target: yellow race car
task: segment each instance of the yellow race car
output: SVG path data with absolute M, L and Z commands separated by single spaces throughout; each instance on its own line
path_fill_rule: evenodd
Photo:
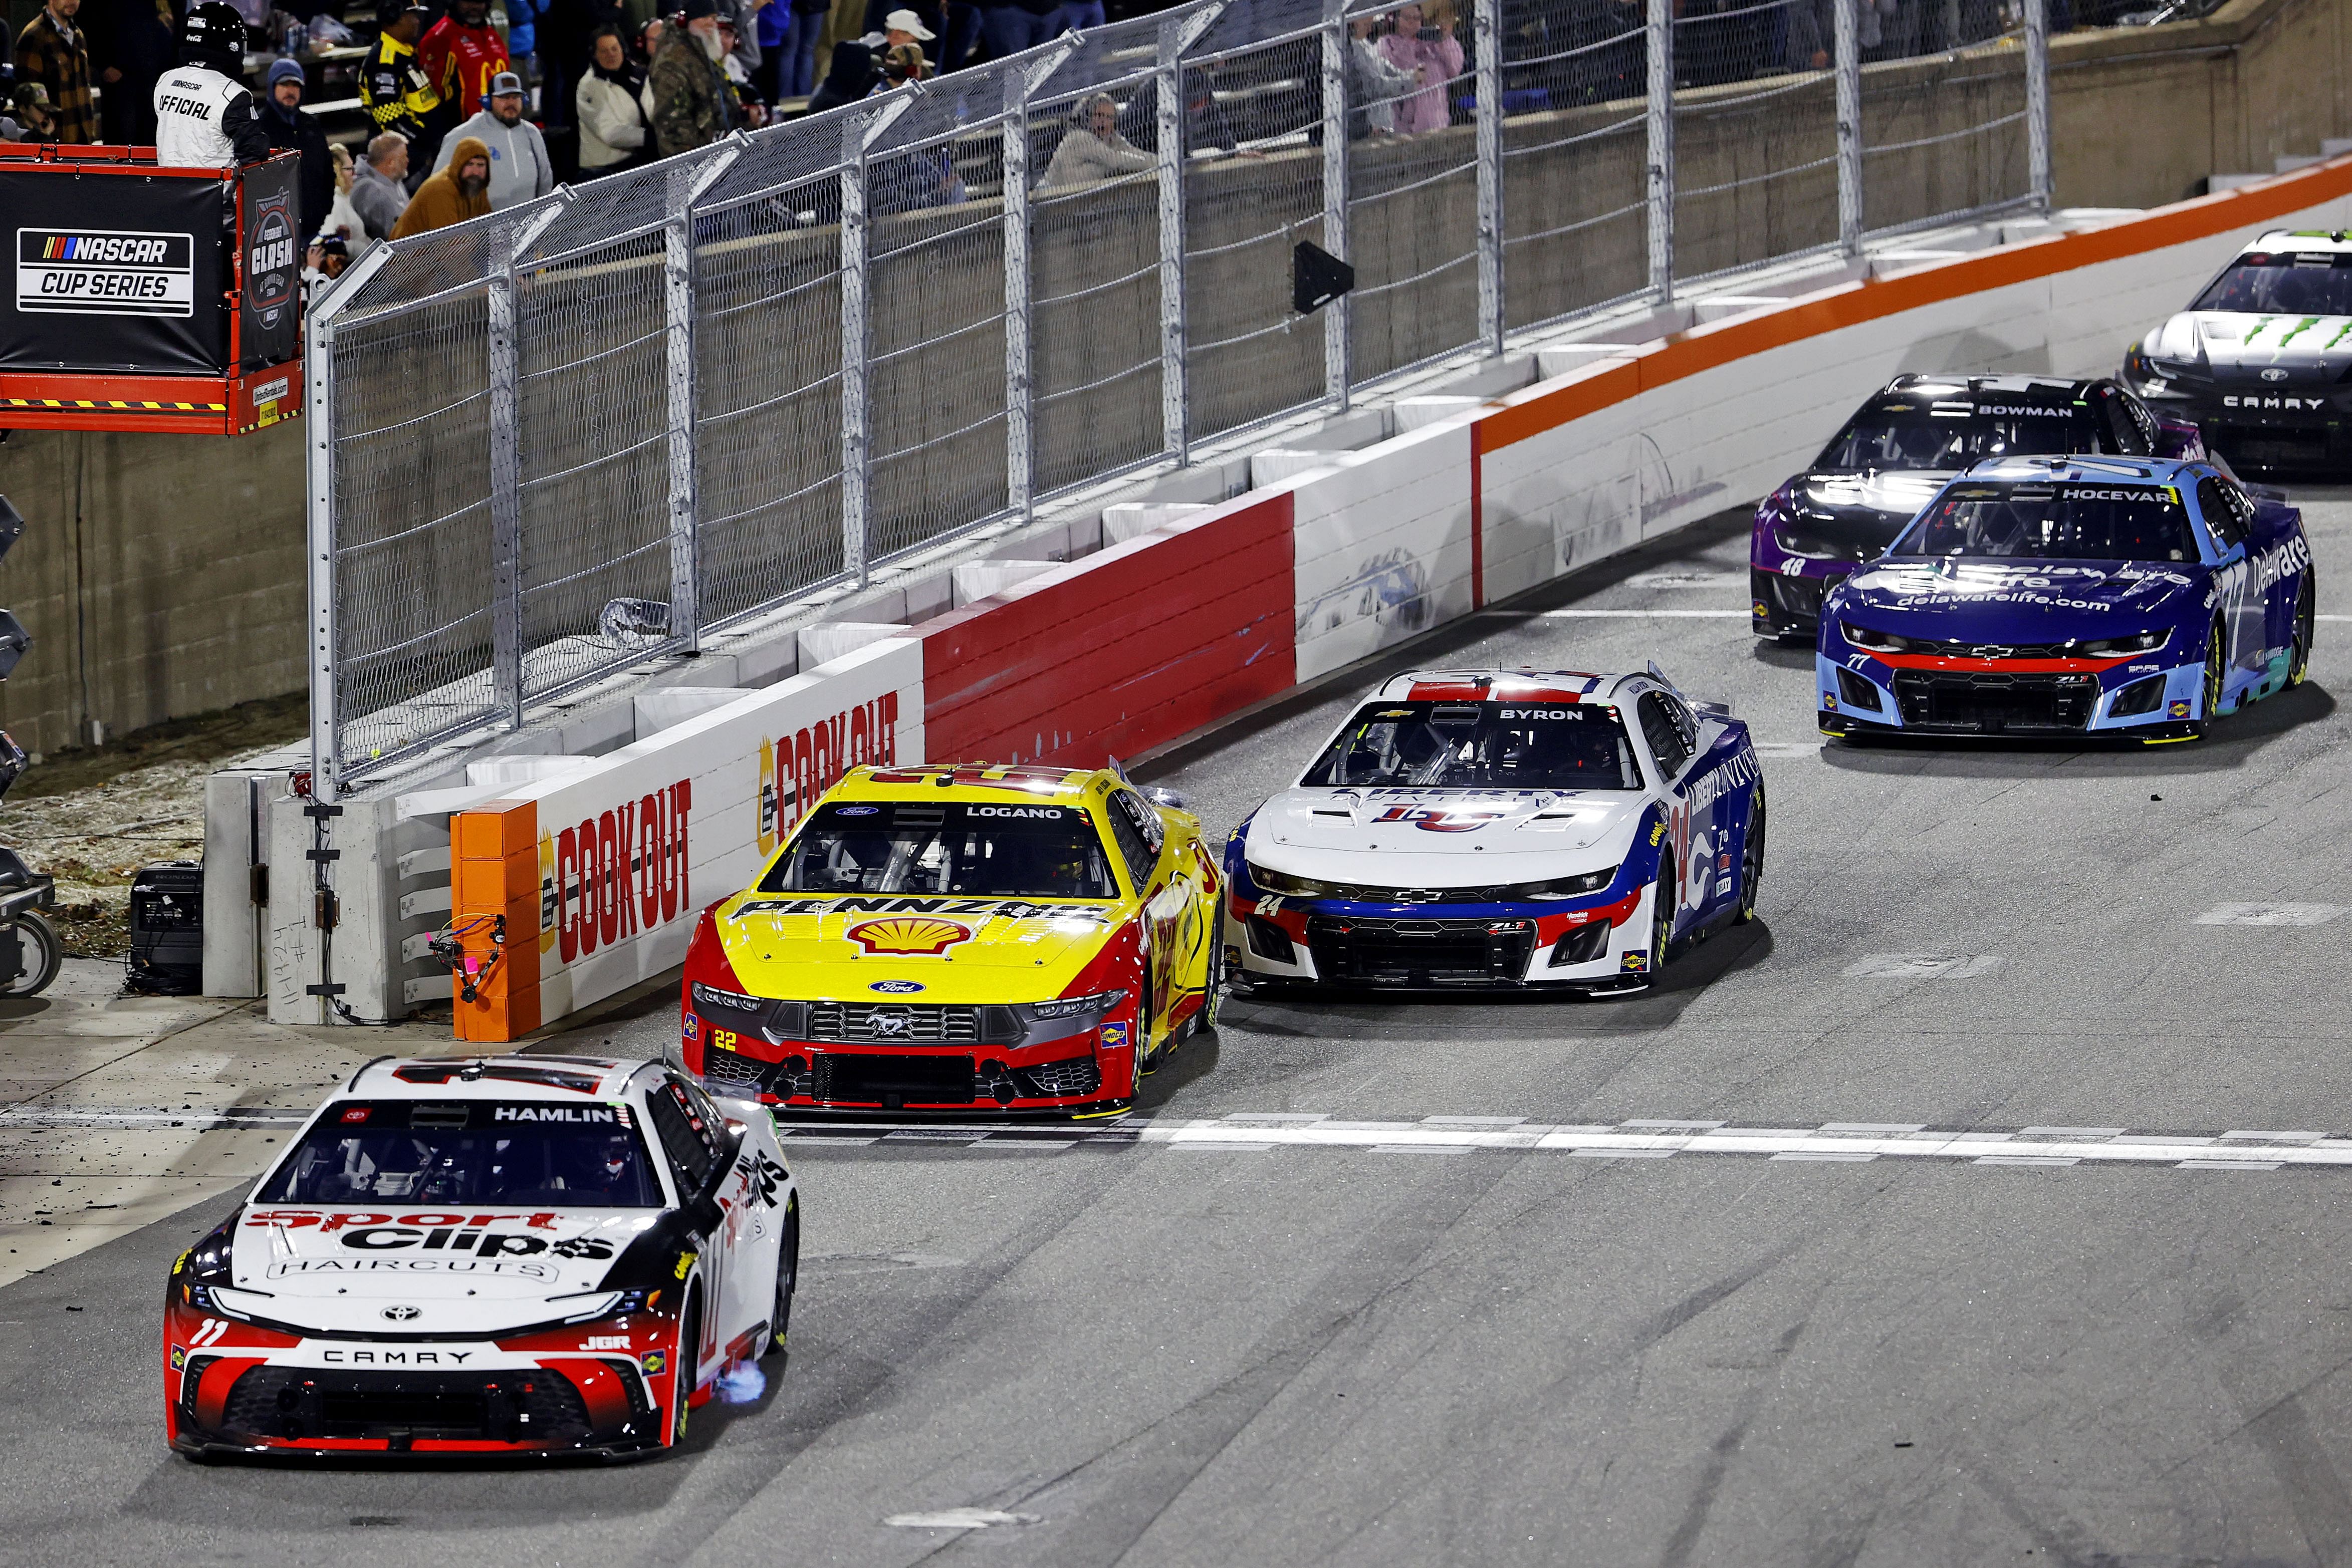
M 692 937 L 684 969 L 681 1029 L 684 1064 L 724 1093 L 785 1108 L 1108 1115 L 1126 1111 L 1162 1052 L 1213 1020 L 1223 961 L 1215 933 L 1222 879 L 1195 819 L 1164 790 L 1149 800 L 1115 770 L 968 765 L 855 767 L 805 814 L 750 888 L 706 909 Z

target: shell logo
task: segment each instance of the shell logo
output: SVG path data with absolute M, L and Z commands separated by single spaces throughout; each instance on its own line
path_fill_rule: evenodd
M 867 954 L 935 955 L 972 937 L 971 928 L 952 921 L 928 915 L 897 915 L 864 921 L 846 929 L 846 937 L 858 943 Z

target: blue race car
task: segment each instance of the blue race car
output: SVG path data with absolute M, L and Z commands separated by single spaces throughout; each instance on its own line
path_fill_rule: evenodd
M 1825 600 L 1816 643 L 1820 729 L 1850 739 L 1876 735 L 2054 737 L 2090 734 L 2149 743 L 2198 738 L 2214 718 L 2301 682 L 2308 670 L 2316 601 L 2311 551 L 2299 512 L 2267 491 L 2257 496 L 2207 462 L 2065 456 L 1985 460 L 1949 483 L 1881 557 L 1850 577 Z

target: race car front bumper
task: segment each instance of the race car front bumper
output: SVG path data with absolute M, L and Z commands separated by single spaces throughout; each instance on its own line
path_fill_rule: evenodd
M 2193 733 L 2201 715 L 2203 662 L 2172 665 L 2117 661 L 2106 668 L 2004 669 L 1998 662 L 1948 659 L 1909 661 L 1898 667 L 1875 658 L 1850 655 L 1843 664 L 1817 653 L 1818 723 L 1824 734 L 1851 737 L 1875 733 L 1941 737 L 2054 738 L 2105 735 L 2137 740 L 2172 738 Z
M 793 1111 L 869 1113 L 1105 1114 L 1130 1106 L 1134 1093 L 1134 1046 L 1139 1027 L 1131 1002 L 1123 1018 L 1100 1021 L 1063 1039 L 1017 1046 L 989 1041 L 984 1020 L 971 1031 L 984 1038 L 937 1045 L 908 1041 L 874 1044 L 779 1039 L 724 1026 L 690 1008 L 686 1013 L 681 1044 L 684 1061 L 717 1092 Z
M 1785 559 L 1782 570 L 1769 571 L 1750 565 L 1751 629 L 1758 637 L 1812 637 L 1817 632 L 1822 602 L 1830 592 L 1856 569 L 1852 561 L 1834 561 L 1791 556 Z
M 170 1446 L 188 1455 L 488 1455 L 621 1458 L 661 1448 L 673 1379 L 662 1375 L 672 1351 L 561 1354 L 502 1350 L 496 1343 L 395 1342 L 299 1339 L 278 1345 L 243 1344 L 226 1338 L 198 1346 L 174 1343 L 166 1351 L 166 1419 Z
M 1424 990 L 1551 988 L 1608 992 L 1648 984 L 1650 888 L 1580 908 L 1542 905 L 1360 904 L 1338 901 L 1228 895 L 1223 933 L 1228 972 L 1244 986 Z

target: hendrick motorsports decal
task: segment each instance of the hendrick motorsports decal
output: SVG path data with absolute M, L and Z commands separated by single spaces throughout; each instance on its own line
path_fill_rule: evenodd
M 192 317 L 194 308 L 193 235 L 187 234 L 144 231 L 102 231 L 26 227 L 16 230 L 16 308 L 19 312 Z

